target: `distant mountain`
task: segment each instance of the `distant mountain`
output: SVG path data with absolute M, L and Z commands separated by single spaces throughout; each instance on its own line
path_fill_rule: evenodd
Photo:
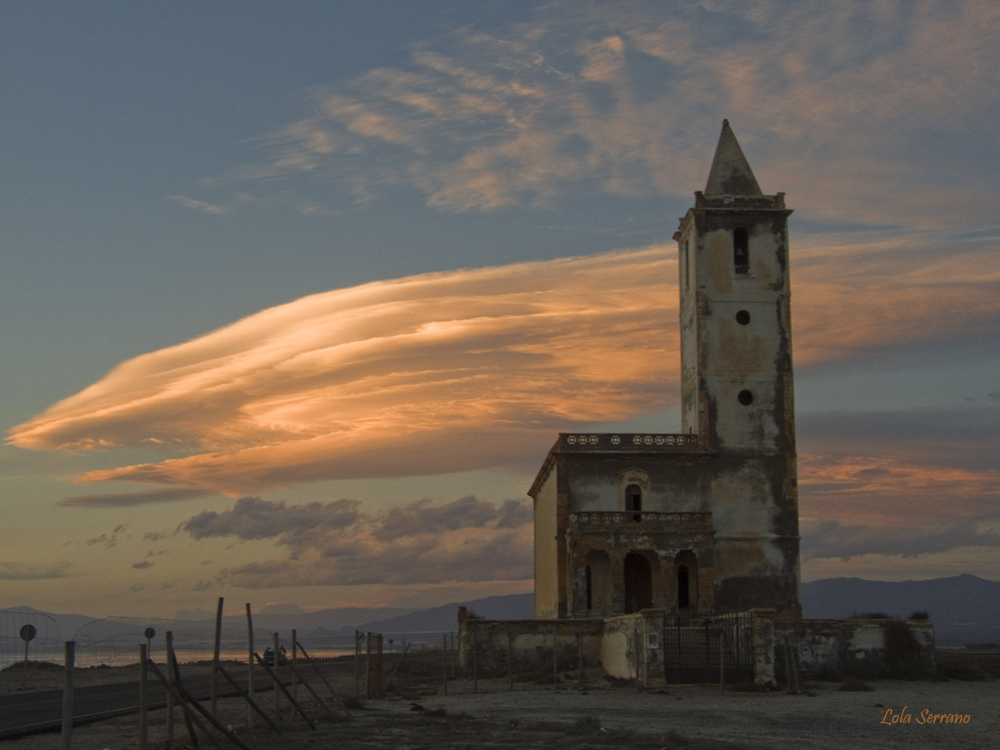
M 864 580 L 859 578 L 837 578 L 819 580 L 802 584 L 803 614 L 808 619 L 842 619 L 857 613 L 881 612 L 892 616 L 904 618 L 917 611 L 927 611 L 935 625 L 938 646 L 957 646 L 972 643 L 1000 642 L 1000 582 L 990 581 L 972 575 L 964 574 L 958 576 L 918 581 L 889 582 Z
M 491 597 L 469 601 L 452 603 L 438 607 L 386 619 L 374 620 L 363 624 L 357 628 L 363 631 L 380 632 L 385 635 L 452 632 L 457 630 L 457 613 L 459 606 L 464 606 L 478 616 L 486 619 L 503 620 L 534 619 L 534 597 L 533 593 Z
M 1000 583 L 966 575 L 918 581 L 888 582 L 849 578 L 823 579 L 802 584 L 804 616 L 809 619 L 843 619 L 857 613 L 883 612 L 891 616 L 904 618 L 916 611 L 928 611 L 935 626 L 938 646 L 958 646 L 975 643 L 1000 642 Z M 388 637 L 425 635 L 429 637 L 457 630 L 457 608 L 463 605 L 480 617 L 499 620 L 533 619 L 534 594 L 528 593 L 455 602 L 424 610 L 393 608 L 342 608 L 292 614 L 254 614 L 254 627 L 286 634 L 294 627 L 305 644 L 326 642 L 340 645 L 356 630 L 382 633 Z M 72 639 L 77 629 L 98 619 L 82 615 L 46 613 L 29 607 L 15 607 L 5 611 L 23 612 L 30 616 L 51 618 L 58 636 L 45 632 L 44 637 L 59 640 Z M 243 616 L 224 617 L 227 623 L 243 623 Z
M 289 632 L 295 627 L 300 633 L 315 630 L 340 631 L 346 628 L 351 629 L 360 623 L 374 619 L 385 619 L 414 612 L 414 608 L 333 608 L 316 611 L 287 614 L 253 613 L 253 623 L 255 627 L 275 632 Z M 245 622 L 245 615 L 223 617 L 225 622 Z
M 72 614 L 55 614 L 25 606 L 20 606 L 6 609 L 7 612 L 17 612 L 26 614 L 30 617 L 22 620 L 26 623 L 30 622 L 37 627 L 38 638 L 60 642 L 72 639 L 76 630 L 84 625 L 93 622 L 98 619 L 89 616 Z

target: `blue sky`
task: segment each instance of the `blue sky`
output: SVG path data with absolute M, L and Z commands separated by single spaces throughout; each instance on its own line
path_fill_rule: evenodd
M 705 2 L 675 3 L 179 3 L 161 7 L 120 3 L 9 2 L 0 7 L 0 177 L 4 270 L 0 277 L 0 416 L 9 440 L 0 450 L 0 501 L 4 506 L 1 603 L 93 614 L 165 614 L 226 601 L 314 607 L 352 603 L 416 605 L 531 588 L 524 492 L 557 431 L 582 428 L 678 430 L 675 230 L 695 191 L 703 187 L 722 118 L 729 118 L 765 192 L 785 191 L 791 208 L 793 307 L 805 577 L 923 578 L 965 572 L 1000 579 L 997 447 L 1000 400 L 998 214 L 1000 13 L 992 2 Z M 410 518 L 412 534 L 399 536 L 395 517 Z

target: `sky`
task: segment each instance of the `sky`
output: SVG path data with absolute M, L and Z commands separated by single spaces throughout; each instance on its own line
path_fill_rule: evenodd
M 723 118 L 728 118 L 765 193 L 785 192 L 789 207 L 803 578 L 923 579 L 967 573 L 1000 580 L 1000 78 L 1000 6 L 991 0 L 887 1 L 498 2 L 88 3 L 11 0 L 0 5 L 0 378 L 5 396 L 0 402 L 0 608 L 20 605 L 100 616 L 159 616 L 225 609 L 288 612 L 347 606 L 423 607 L 532 590 L 530 483 L 560 430 L 679 432 L 679 330 L 675 229 L 706 179 Z

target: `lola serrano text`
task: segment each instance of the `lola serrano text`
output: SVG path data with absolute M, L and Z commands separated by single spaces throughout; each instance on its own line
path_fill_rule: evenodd
M 935 713 L 928 709 L 923 709 L 914 721 L 911 714 L 908 710 L 908 706 L 904 706 L 900 712 L 896 713 L 890 708 L 886 709 L 880 724 L 907 724 L 911 723 L 922 724 L 969 724 L 972 715 L 955 713 Z

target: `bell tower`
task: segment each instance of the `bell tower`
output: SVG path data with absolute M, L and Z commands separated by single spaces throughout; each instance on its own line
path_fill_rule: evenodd
M 682 432 L 697 435 L 703 448 L 718 452 L 745 451 L 795 455 L 793 384 L 790 334 L 787 217 L 792 212 L 784 207 L 784 193 L 764 196 L 727 120 L 723 126 L 705 190 L 695 193 L 695 206 L 689 210 L 675 236 L 679 246 L 682 358 Z
M 682 432 L 695 435 L 700 449 L 714 456 L 710 492 L 716 543 L 717 601 L 750 606 L 770 606 L 787 613 L 797 613 L 800 593 L 797 479 L 791 339 L 787 216 L 783 193 L 764 195 L 728 121 L 724 121 L 705 189 L 695 193 L 695 204 L 681 221 L 676 238 L 679 255 L 682 383 Z

